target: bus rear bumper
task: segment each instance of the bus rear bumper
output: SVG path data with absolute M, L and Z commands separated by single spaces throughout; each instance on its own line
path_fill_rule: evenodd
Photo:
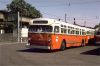
M 26 45 L 27 48 L 31 48 L 42 49 L 46 49 L 50 50 L 51 49 L 50 46 L 43 46 L 31 45 L 28 43 Z

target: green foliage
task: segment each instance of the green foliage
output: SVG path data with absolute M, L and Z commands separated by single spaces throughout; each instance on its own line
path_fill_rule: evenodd
M 27 4 L 24 0 L 14 0 L 9 4 L 7 6 L 8 10 L 12 10 L 10 11 L 15 12 L 19 11 L 21 16 L 26 16 L 36 18 L 42 17 L 42 13 L 41 15 L 40 11 L 38 11 L 35 7 L 31 6 L 28 2 Z
M 100 26 L 100 22 L 97 26 L 96 24 L 94 28 L 99 28 Z

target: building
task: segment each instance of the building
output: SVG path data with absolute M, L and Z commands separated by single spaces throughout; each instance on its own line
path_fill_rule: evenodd
M 13 33 L 14 30 L 17 29 L 18 23 L 18 14 L 17 13 L 13 13 L 6 10 L 0 10 L 0 34 L 5 33 Z M 23 17 L 20 17 L 20 28 L 25 27 L 23 26 L 28 26 L 30 21 L 31 19 L 32 21 L 32 18 L 26 17 L 24 16 L 25 17 L 21 16 Z

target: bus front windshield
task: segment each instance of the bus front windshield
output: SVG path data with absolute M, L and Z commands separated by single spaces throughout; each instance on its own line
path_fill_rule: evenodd
M 52 26 L 46 25 L 33 25 L 29 27 L 29 32 L 52 32 L 53 30 Z

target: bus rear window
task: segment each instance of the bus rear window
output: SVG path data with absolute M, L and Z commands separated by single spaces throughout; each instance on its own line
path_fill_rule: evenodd
M 52 32 L 53 29 L 52 26 L 44 25 L 33 25 L 29 27 L 29 32 Z

